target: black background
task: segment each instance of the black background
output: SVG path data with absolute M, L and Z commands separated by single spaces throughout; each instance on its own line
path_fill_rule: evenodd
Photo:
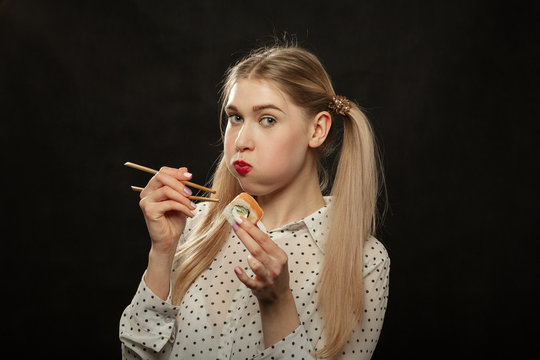
M 538 39 L 535 27 L 539 20 L 538 7 L 483 1 L 302 1 L 294 2 L 214 1 L 60 1 L 0 0 L 0 95 L 2 134 L 3 265 L 2 308 L 3 353 L 29 359 L 47 355 L 63 358 L 119 358 L 118 321 L 122 310 L 130 301 L 146 265 L 149 243 L 137 196 L 128 185 L 145 185 L 148 175 L 122 166 L 126 160 L 157 168 L 162 165 L 187 166 L 199 183 L 207 180 L 220 149 L 217 96 L 219 82 L 228 65 L 275 33 L 288 32 L 321 57 L 339 93 L 355 100 L 365 108 L 376 131 L 383 154 L 390 210 L 378 236 L 386 245 L 392 259 L 390 300 L 385 323 L 374 359 L 413 358 L 513 358 L 536 347 L 530 328 L 539 322 L 535 295 L 537 288 L 538 199 L 533 171 L 538 170 Z

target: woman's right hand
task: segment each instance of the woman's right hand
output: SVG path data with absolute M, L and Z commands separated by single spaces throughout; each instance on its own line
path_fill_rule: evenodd
M 184 185 L 181 180 L 191 180 L 191 174 L 187 172 L 187 168 L 183 167 L 178 169 L 166 167 L 162 167 L 152 178 L 140 194 L 141 199 L 139 204 L 142 210 L 148 229 L 152 244 L 151 252 L 162 256 L 167 255 L 171 259 L 174 255 L 178 241 L 185 227 L 187 217 L 194 217 L 195 204 L 188 198 L 192 193 L 190 189 Z

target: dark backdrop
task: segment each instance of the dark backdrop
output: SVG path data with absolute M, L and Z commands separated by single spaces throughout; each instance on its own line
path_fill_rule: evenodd
M 228 65 L 272 34 L 287 31 L 321 57 L 339 92 L 357 101 L 367 110 L 381 145 L 385 167 L 390 211 L 378 235 L 388 248 L 392 261 L 390 300 L 386 320 L 374 359 L 413 358 L 507 358 L 516 352 L 528 352 L 534 341 L 528 330 L 539 321 L 533 294 L 537 289 L 537 194 L 533 171 L 538 169 L 538 38 L 534 28 L 539 19 L 537 7 L 474 1 L 301 1 L 297 2 L 209 1 L 60 1 L 0 0 L 0 98 L 2 126 L 3 280 L 3 353 L 16 354 L 13 358 L 33 358 L 48 354 L 62 358 L 119 358 L 118 320 L 124 307 L 129 303 L 146 264 L 149 243 L 137 196 L 128 185 L 144 185 L 149 176 L 121 166 L 127 160 L 153 167 L 186 165 L 199 183 L 206 181 L 220 149 L 217 100 L 218 85 Z

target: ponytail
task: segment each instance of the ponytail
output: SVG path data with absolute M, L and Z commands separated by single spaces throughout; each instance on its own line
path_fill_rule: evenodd
M 324 314 L 325 334 L 325 346 L 318 350 L 318 355 L 323 358 L 330 357 L 338 353 L 362 319 L 363 309 L 363 245 L 369 236 L 374 234 L 376 223 L 376 205 L 378 190 L 378 175 L 373 132 L 367 119 L 357 105 L 352 104 L 347 114 L 343 116 L 343 134 L 341 150 L 335 177 L 331 192 L 332 198 L 330 217 L 331 228 L 326 246 L 322 273 L 320 281 L 319 303 Z

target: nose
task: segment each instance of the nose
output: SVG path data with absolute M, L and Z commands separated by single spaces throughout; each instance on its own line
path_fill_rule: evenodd
M 235 149 L 239 152 L 247 151 L 253 149 L 254 145 L 252 133 L 252 131 L 249 126 L 247 126 L 244 122 L 244 124 L 239 131 L 235 141 Z

